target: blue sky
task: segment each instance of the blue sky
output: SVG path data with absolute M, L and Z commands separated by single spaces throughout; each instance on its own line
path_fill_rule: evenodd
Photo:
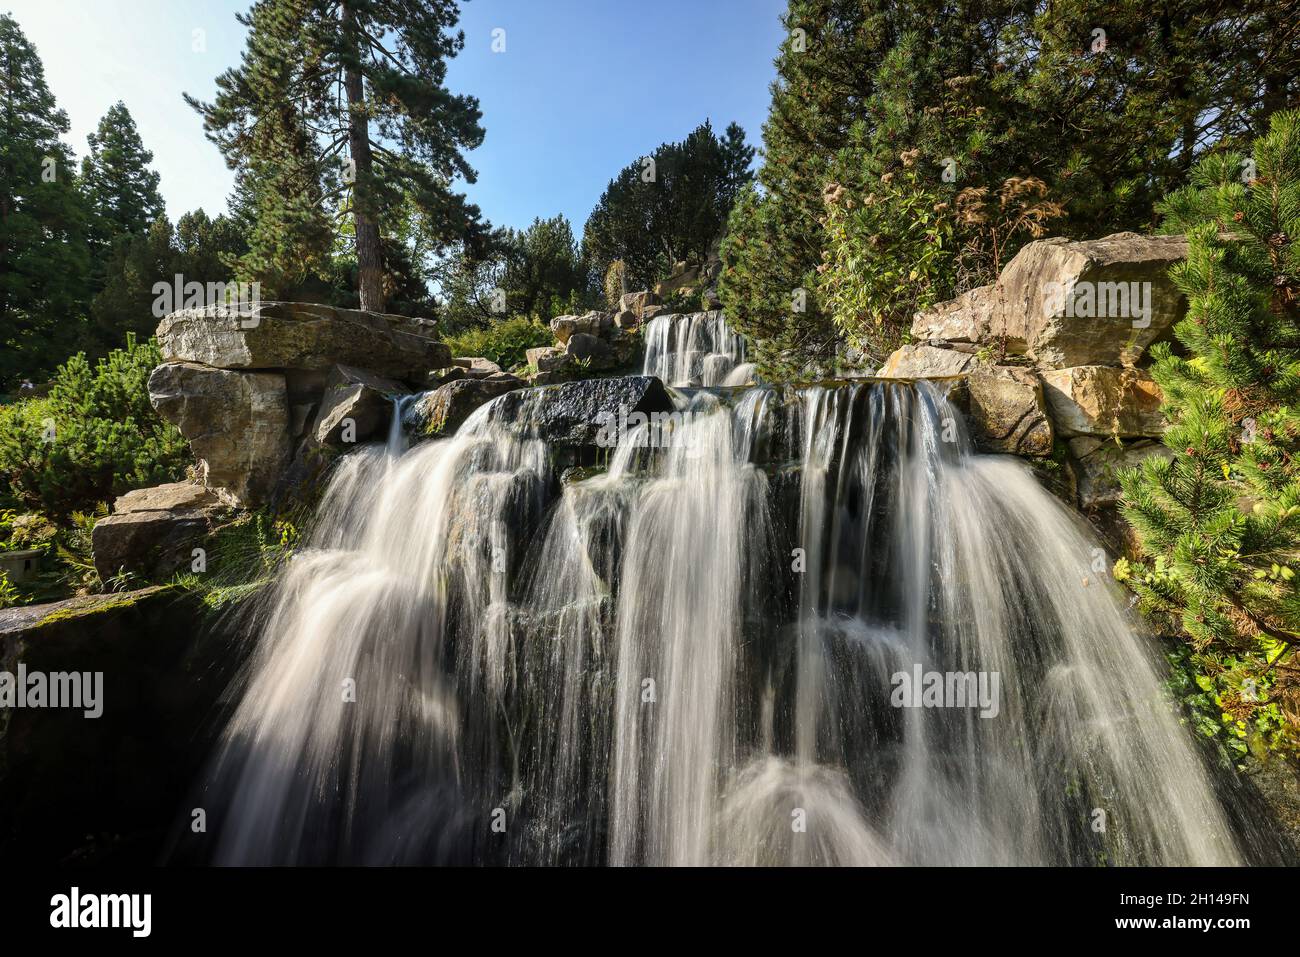
M 521 227 L 537 217 L 565 213 L 579 230 L 609 180 L 621 168 L 665 141 L 680 139 L 707 117 L 718 131 L 735 119 L 758 146 L 782 33 L 779 18 L 786 0 L 468 0 L 461 9 L 466 48 L 448 70 L 451 89 L 479 96 L 487 139 L 470 157 L 480 179 L 468 192 L 494 224 Z M 50 87 L 72 123 L 68 140 L 80 158 L 86 151 L 86 137 L 112 102 L 123 99 L 134 116 L 162 178 L 161 187 L 171 218 L 200 205 L 210 213 L 222 210 L 233 179 L 214 146 L 203 137 L 200 119 L 182 102 L 181 91 L 210 98 L 216 74 L 238 61 L 244 31 L 234 18 L 251 0 L 0 0 L 40 52 Z M 492 52 L 495 29 L 504 30 L 505 52 Z

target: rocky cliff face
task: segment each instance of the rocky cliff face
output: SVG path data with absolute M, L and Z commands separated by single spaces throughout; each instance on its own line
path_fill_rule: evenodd
M 1157 440 L 1163 430 L 1159 389 L 1143 369 L 1151 344 L 1171 338 L 1172 328 L 1185 312 L 1185 301 L 1168 278 L 1168 268 L 1187 254 L 1183 237 L 1122 233 L 1081 243 L 1056 237 L 1028 244 L 1008 263 L 995 284 L 975 289 L 915 316 L 911 332 L 916 341 L 891 354 L 879 375 L 902 378 L 959 378 L 965 381 L 974 436 L 986 449 L 1038 458 L 1054 456 L 1067 471 L 1065 483 L 1085 511 L 1112 507 L 1118 498 L 1117 472 L 1152 455 L 1167 454 Z

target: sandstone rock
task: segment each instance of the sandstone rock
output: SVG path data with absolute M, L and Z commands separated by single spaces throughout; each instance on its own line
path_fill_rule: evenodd
M 428 370 L 450 365 L 450 348 L 435 339 L 435 324 L 430 321 L 305 303 L 264 302 L 242 317 L 230 307 L 218 306 L 176 312 L 162 319 L 157 334 L 164 359 L 238 370 L 275 369 L 329 370 L 334 364 L 350 364 L 403 380 L 421 379 Z
M 1041 367 L 1133 364 L 1151 344 L 1166 335 L 1185 310 L 1185 301 L 1168 277 L 1168 267 L 1186 257 L 1187 244 L 1182 236 L 1143 236 L 1133 233 L 1120 233 L 1095 240 L 1075 242 L 1060 237 L 1032 242 L 1021 249 L 1004 269 L 993 292 L 989 323 L 989 337 L 1004 340 L 1009 351 L 1026 353 Z
M 462 367 L 471 375 L 480 374 L 476 377 L 485 377 L 502 371 L 500 365 L 483 357 L 461 357 L 452 360 L 454 365 Z
M 624 309 L 615 314 L 614 319 L 615 326 L 620 330 L 632 330 L 638 328 L 641 322 L 641 318 L 639 313 L 632 310 Z
M 583 334 L 599 336 L 613 328 L 613 314 L 593 310 L 581 316 L 564 315 L 553 318 L 549 325 L 558 342 L 566 344 L 573 334 Z
M 337 445 L 341 443 L 362 442 L 382 436 L 391 418 L 393 407 L 391 397 L 411 394 L 401 383 L 350 366 L 340 365 L 335 370 L 322 396 L 319 412 L 311 429 L 311 440 L 318 445 Z
M 682 261 L 675 263 L 672 272 L 668 278 L 656 284 L 654 288 L 655 295 L 661 298 L 696 288 L 701 283 L 701 267 Z
M 608 424 L 633 413 L 671 412 L 675 407 L 670 396 L 660 380 L 651 376 L 629 376 L 603 379 L 587 379 L 509 393 L 490 409 L 493 420 L 526 435 L 538 437 L 554 445 L 569 447 L 599 447 L 598 439 Z
M 434 370 L 427 374 L 425 382 L 429 389 L 435 389 L 442 385 L 467 377 L 465 367 L 451 366 L 445 368 Z
M 973 354 L 925 345 L 912 344 L 903 346 L 890 355 L 878 373 L 881 378 L 904 378 L 911 379 L 955 376 L 965 372 L 977 363 Z
M 1029 456 L 1046 456 L 1052 453 L 1053 431 L 1044 401 L 1041 383 L 1031 370 L 1009 366 L 976 366 L 968 375 L 966 387 L 972 436 L 980 447 L 989 451 Z
M 969 291 L 915 315 L 911 331 L 912 336 L 918 340 L 969 343 L 982 343 L 988 339 L 990 318 L 993 302 L 993 286 L 983 286 Z
M 611 368 L 618 363 L 614 351 L 606 341 L 594 335 L 583 333 L 574 333 L 567 341 L 567 353 L 573 360 L 589 362 L 592 369 L 604 369 Z
M 1069 449 L 1077 464 L 1079 505 L 1087 510 L 1115 505 L 1122 496 L 1117 476 L 1122 471 L 1139 465 L 1149 457 L 1172 459 L 1173 453 L 1160 442 L 1147 439 L 1121 444 L 1091 436 L 1080 436 L 1069 440 Z
M 152 579 L 166 578 L 178 570 L 188 570 L 192 563 L 192 549 L 202 544 L 212 529 L 214 518 L 223 511 L 223 503 L 213 491 L 193 483 L 181 482 L 130 492 L 116 499 L 113 513 L 97 522 L 92 533 L 94 563 L 101 580 L 106 581 L 125 570 Z
M 189 362 L 167 362 L 153 370 L 148 383 L 151 403 L 165 419 L 177 425 L 200 461 L 200 472 L 204 485 L 227 490 L 229 502 L 241 505 L 255 505 L 265 500 L 275 485 L 290 454 L 289 415 L 284 374 L 225 370 Z
M 573 361 L 564 348 L 558 347 L 538 347 L 526 350 L 526 358 L 529 365 L 535 368 L 540 372 L 547 372 L 556 371 L 570 365 Z
M 620 298 L 619 311 L 629 311 L 635 314 L 638 318 L 643 317 L 646 308 L 660 305 L 659 297 L 652 291 L 644 290 L 642 291 L 623 294 Z
M 1048 404 L 1058 431 L 1064 435 L 1087 435 L 1128 437 L 1159 436 L 1164 431 L 1164 421 L 1158 410 L 1162 399 L 1159 388 L 1143 371 L 1106 366 L 1082 366 L 1041 372 Z
M 524 381 L 512 376 L 504 379 L 465 379 L 454 381 L 421 396 L 408 407 L 403 417 L 403 424 L 410 432 L 429 437 L 446 437 L 456 432 L 475 410 L 493 399 L 526 385 Z

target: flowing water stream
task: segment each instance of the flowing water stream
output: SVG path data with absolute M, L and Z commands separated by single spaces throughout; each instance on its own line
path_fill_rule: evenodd
M 1156 659 L 1115 585 L 1095 570 L 1098 545 L 1087 528 L 1016 460 L 973 453 L 958 412 L 930 385 L 867 381 L 821 387 L 684 391 L 673 430 L 637 428 L 597 468 L 559 473 L 547 445 L 499 400 L 478 410 L 453 438 L 406 447 L 401 433 L 340 460 L 305 548 L 284 568 L 261 614 L 259 644 L 206 786 L 222 863 L 843 864 L 1234 864 L 1244 856 L 1188 734 L 1163 696 Z M 696 360 L 672 379 L 697 377 Z

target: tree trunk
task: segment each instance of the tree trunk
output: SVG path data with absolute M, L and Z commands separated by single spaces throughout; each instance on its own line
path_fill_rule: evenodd
M 354 165 L 353 202 L 356 250 L 358 263 L 358 287 L 361 310 L 384 311 L 383 262 L 380 235 L 375 210 L 369 206 L 369 186 L 373 160 L 364 101 L 364 82 L 358 64 L 347 64 L 344 73 L 344 84 L 348 107 L 348 129 L 350 154 Z M 355 39 L 352 48 L 359 58 L 361 45 L 358 39 L 352 12 L 345 2 L 342 8 L 345 35 Z

